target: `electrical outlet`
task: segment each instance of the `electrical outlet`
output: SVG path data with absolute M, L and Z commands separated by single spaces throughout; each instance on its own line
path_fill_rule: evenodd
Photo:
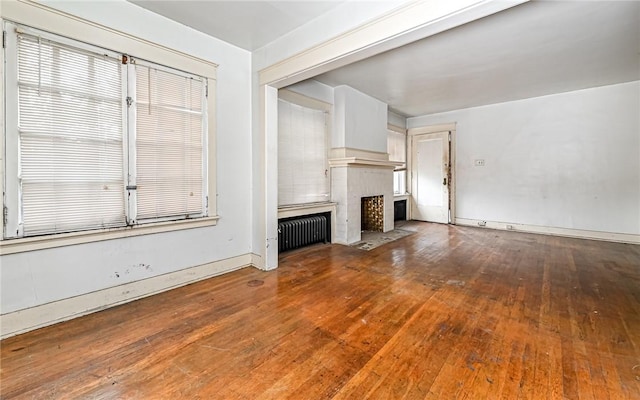
M 486 221 L 479 221 L 478 224 L 478 226 L 483 227 L 487 226 L 486 225 Z
M 481 166 L 485 166 L 485 160 L 483 159 L 475 159 L 474 162 L 474 164 L 476 167 Z

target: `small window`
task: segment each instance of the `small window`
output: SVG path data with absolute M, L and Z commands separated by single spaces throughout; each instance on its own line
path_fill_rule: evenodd
M 389 158 L 390 161 L 399 162 L 403 164 L 395 167 L 394 174 L 394 194 L 406 194 L 406 134 L 404 133 L 394 131 L 389 129 L 387 139 Z
M 398 195 L 401 194 L 405 194 L 406 192 L 406 170 L 396 170 L 398 171 L 394 171 L 393 179 L 394 183 L 394 194 Z

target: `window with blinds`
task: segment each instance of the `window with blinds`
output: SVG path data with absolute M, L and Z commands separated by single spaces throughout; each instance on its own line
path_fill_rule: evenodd
M 136 63 L 132 65 L 135 70 L 136 88 L 135 108 L 136 112 L 135 137 L 135 163 L 136 207 L 138 220 L 172 217 L 186 217 L 203 215 L 205 202 L 203 186 L 204 166 L 204 118 L 203 120 L 205 86 L 202 80 Z
M 327 112 L 302 106 L 280 99 L 278 105 L 278 206 L 330 201 L 330 185 L 327 154 Z
M 7 23 L 12 30 L 7 34 L 5 95 L 7 108 L 5 115 L 6 135 L 4 238 L 11 238 L 120 227 L 134 224 L 206 216 L 207 192 L 207 79 L 143 61 L 65 38 Z
M 126 222 L 123 190 L 123 102 L 121 65 L 118 58 L 77 49 L 27 34 L 19 34 L 17 38 L 18 108 L 19 163 L 20 169 L 19 186 L 22 203 L 22 232 L 24 236 L 119 226 Z
M 406 191 L 406 134 L 404 133 L 388 130 L 387 141 L 389 157 L 390 161 L 400 162 L 404 164 L 395 167 L 394 174 L 394 194 L 404 194 Z

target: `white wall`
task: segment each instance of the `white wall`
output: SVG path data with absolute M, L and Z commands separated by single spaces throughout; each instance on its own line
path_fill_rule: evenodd
M 408 120 L 409 128 L 453 122 L 457 123 L 456 138 L 456 218 L 504 222 L 581 230 L 631 234 L 640 234 L 640 81 L 621 84 L 412 118 Z M 475 159 L 485 159 L 485 167 L 474 167 Z
M 333 87 L 329 86 L 317 81 L 313 80 L 306 80 L 293 85 L 287 86 L 286 89 L 308 97 L 322 101 L 329 104 L 334 104 L 334 91 Z
M 388 111 L 388 124 L 394 125 L 394 126 L 402 128 L 406 128 L 407 120 L 407 118 L 391 111 Z
M 0 274 L 1 310 L 2 314 L 135 281 L 249 253 L 251 249 L 251 160 L 251 53 L 198 32 L 124 1 L 96 2 L 54 1 L 47 3 L 52 7 L 219 64 L 217 90 L 217 153 L 214 158 L 217 165 L 217 206 L 220 219 L 217 226 L 121 239 L 2 256 Z M 80 39 L 90 42 L 90 37 Z
M 286 87 L 286 89 L 311 98 L 319 100 L 332 105 L 334 104 L 334 88 L 321 82 L 311 79 L 309 79 Z M 387 116 L 387 123 L 402 128 L 406 128 L 407 118 L 388 109 Z
M 334 121 L 332 133 L 332 147 L 339 148 L 343 147 L 387 153 L 387 104 L 347 86 L 343 85 L 334 88 Z

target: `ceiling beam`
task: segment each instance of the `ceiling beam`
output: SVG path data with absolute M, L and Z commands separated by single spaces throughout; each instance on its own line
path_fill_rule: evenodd
M 530 0 L 483 0 L 453 0 L 445 2 L 438 0 L 421 0 L 407 3 L 394 11 L 361 26 L 263 69 L 259 72 L 260 84 L 281 88 L 346 65 L 439 33 L 529 1 Z

